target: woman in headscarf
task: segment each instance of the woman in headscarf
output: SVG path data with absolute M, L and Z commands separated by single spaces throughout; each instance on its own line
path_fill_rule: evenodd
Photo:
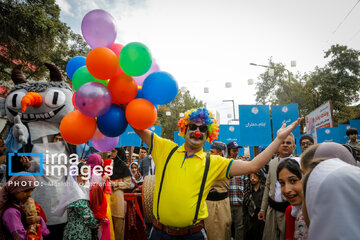
M 110 178 L 104 174 L 104 169 L 102 165 L 102 160 L 100 155 L 96 153 L 89 155 L 87 160 L 87 164 L 90 168 L 90 186 L 91 184 L 90 193 L 90 203 L 91 209 L 96 219 L 98 219 L 101 223 L 99 234 L 97 230 L 98 229 L 92 230 L 93 238 L 94 239 L 101 235 L 101 240 L 111 240 L 111 229 L 113 228 L 112 221 L 109 220 L 107 216 L 107 211 L 108 205 L 105 194 L 103 190 L 105 185 L 105 181 Z
M 324 142 L 326 143 L 317 144 L 310 147 L 302 154 L 301 159 L 301 168 L 304 174 L 308 171 L 309 167 L 314 159 L 325 158 L 329 159 L 334 158 L 338 158 L 349 164 L 354 165 L 356 164 L 356 161 L 354 157 L 347 148 L 340 144 L 332 142 Z
M 94 153 L 90 155 L 89 156 L 86 163 L 90 168 L 90 182 L 91 186 L 95 184 L 102 186 L 104 185 L 106 178 L 107 175 L 103 175 L 102 173 L 104 173 L 102 171 L 98 172 L 100 170 L 98 169 L 103 170 L 102 164 L 102 160 L 100 155 L 96 153 Z M 94 168 L 96 169 L 94 174 Z M 98 166 L 97 168 L 95 167 Z
M 110 157 L 113 159 L 113 173 L 110 179 L 112 190 L 111 199 L 112 197 L 111 212 L 113 222 L 115 234 L 115 240 L 124 240 L 124 219 L 125 215 L 124 190 L 129 189 L 131 184 L 131 173 L 129 169 L 125 163 L 126 159 L 126 155 L 124 149 L 120 148 L 116 148 L 111 151 Z
M 45 223 L 44 218 L 43 212 L 40 210 L 39 216 L 27 217 L 26 216 L 22 208 L 22 206 L 31 196 L 36 184 L 35 185 L 36 179 L 32 176 L 12 176 L 9 180 L 3 187 L 0 191 L 0 205 L 1 227 L 0 238 L 11 239 L 27 239 L 28 232 L 26 230 L 29 225 L 34 224 L 40 224 L 40 230 L 41 234 L 40 239 L 43 239 L 42 236 L 46 236 L 50 233 Z M 38 209 L 38 206 L 35 207 Z
M 132 176 L 132 180 L 130 188 L 132 191 L 133 192 L 137 192 L 141 191 L 140 187 L 142 184 L 144 180 L 139 171 L 139 164 L 137 162 L 133 162 L 130 164 L 130 168 Z
M 53 213 L 57 216 L 62 216 L 67 210 L 68 222 L 64 231 L 64 239 L 73 240 L 71 239 L 84 240 L 92 240 L 92 234 L 91 229 L 97 229 L 101 223 L 94 217 L 92 210 L 91 212 L 90 204 L 88 175 L 90 174 L 88 166 L 82 162 L 78 164 L 78 174 L 75 180 L 72 176 L 68 176 L 65 188 L 61 198 L 57 207 Z
M 349 164 L 337 158 L 314 161 L 311 165 L 308 173 L 304 178 L 304 196 L 305 200 L 303 209 L 305 220 L 308 226 L 308 235 L 309 239 L 360 239 L 360 229 L 357 224 L 360 220 L 360 215 L 359 211 L 360 207 L 359 195 L 360 189 L 360 168 Z
M 341 144 L 333 143 L 322 143 L 311 147 L 305 151 L 301 161 L 303 171 L 307 173 L 304 177 L 303 182 L 304 199 L 303 204 L 303 212 L 306 223 L 308 227 L 308 239 L 360 239 L 360 230 L 355 223 L 360 222 L 360 215 L 358 209 L 360 209 L 359 193 L 360 191 L 360 168 L 355 166 L 355 160 L 351 153 Z

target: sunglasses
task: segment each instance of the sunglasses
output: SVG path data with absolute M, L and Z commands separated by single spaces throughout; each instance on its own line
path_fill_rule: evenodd
M 204 133 L 208 131 L 208 129 L 207 125 L 204 125 L 198 126 L 195 124 L 192 123 L 188 125 L 189 130 L 194 131 L 198 129 L 199 129 L 200 132 Z

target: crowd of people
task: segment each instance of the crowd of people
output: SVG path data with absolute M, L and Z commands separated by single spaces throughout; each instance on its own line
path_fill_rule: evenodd
M 37 191 L 45 195 L 51 192 L 39 183 L 38 178 L 27 174 L 32 165 L 31 157 L 14 158 L 10 161 L 19 161 L 17 171 L 20 175 L 10 176 L 6 173 L 8 164 L 6 147 L 4 141 L 0 140 L 0 173 L 2 177 L 2 187 L 0 191 L 1 239 L 83 239 L 87 240 L 128 239 L 196 239 L 224 240 L 321 239 L 360 239 L 360 232 L 356 224 L 360 220 L 358 194 L 360 190 L 360 142 L 357 138 L 358 131 L 352 127 L 346 131 L 350 141 L 346 144 L 330 143 L 314 144 L 314 139 L 309 135 L 302 136 L 300 142 L 302 155 L 295 156 L 295 139 L 291 131 L 301 122 L 300 118 L 293 123 L 278 130 L 276 138 L 269 146 L 252 159 L 239 155 L 239 145 L 235 142 L 224 143 L 216 140 L 219 130 L 215 120 L 210 112 L 205 109 L 194 109 L 187 112 L 179 122 L 180 134 L 186 139 L 182 147 L 147 130 L 134 130 L 149 148 L 142 147 L 137 149 L 136 153 L 124 147 L 116 148 L 107 153 L 99 153 L 87 145 L 77 146 L 79 161 L 71 163 L 77 169 L 75 177 L 67 176 L 63 188 L 50 190 L 58 193 L 54 196 L 44 198 L 54 203 L 49 203 L 51 211 L 38 202 L 43 198 L 37 194 L 33 201 L 32 193 Z M 152 220 L 144 215 L 146 205 L 143 200 L 143 184 L 151 177 L 155 177 L 152 195 Z M 211 142 L 211 151 L 206 153 L 203 149 L 205 141 Z M 56 133 L 53 138 L 54 143 L 65 141 Z M 109 166 L 112 170 L 109 175 L 104 169 Z M 50 219 L 65 219 L 65 221 L 56 221 Z

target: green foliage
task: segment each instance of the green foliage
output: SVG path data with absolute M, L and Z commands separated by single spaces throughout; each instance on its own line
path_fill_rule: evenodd
M 187 111 L 194 108 L 205 107 L 205 104 L 200 100 L 198 100 L 190 95 L 189 90 L 184 93 L 179 91 L 176 97 L 171 103 L 164 105 L 160 106 L 158 110 L 158 117 L 157 124 L 162 125 L 162 137 L 169 139 L 174 139 L 174 131 L 178 131 L 177 123 L 180 119 L 179 114 Z M 166 112 L 171 112 L 171 116 L 166 116 Z
M 69 59 L 77 55 L 86 55 L 90 50 L 80 35 L 73 33 L 67 25 L 59 20 L 60 13 L 60 9 L 54 0 L 26 0 L 22 1 L 6 0 L 1 0 L 0 5 L 0 27 L 1 31 L 0 40 L 0 51 L 1 55 L 0 74 L 0 78 L 10 82 L 10 70 L 14 65 L 14 61 L 21 62 L 26 66 L 32 66 L 35 72 L 25 68 L 25 77 L 36 77 L 35 80 L 41 77 L 45 70 L 43 62 L 53 62 L 65 73 L 66 64 Z
M 322 68 L 316 67 L 312 73 L 301 75 L 299 74 L 295 76 L 286 70 L 281 63 L 274 63 L 271 58 L 268 65 L 274 69 L 274 76 L 269 76 L 268 72 L 263 73 L 258 77 L 259 81 L 257 84 L 256 101 L 261 104 L 269 104 L 273 105 L 295 103 L 299 104 L 300 115 L 304 116 L 322 104 L 330 100 L 332 101 L 334 112 L 335 123 L 346 121 L 353 118 L 359 114 L 359 108 L 350 107 L 348 106 L 360 100 L 358 93 L 360 89 L 360 51 L 354 50 L 342 45 L 333 45 L 330 49 L 325 52 L 324 58 L 329 58 L 329 62 Z

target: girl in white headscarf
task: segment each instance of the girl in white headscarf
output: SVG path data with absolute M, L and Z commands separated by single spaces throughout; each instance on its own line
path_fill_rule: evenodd
M 73 240 L 71 239 L 84 240 L 91 240 L 92 236 L 91 229 L 97 229 L 101 223 L 94 217 L 90 207 L 89 184 L 87 178 L 89 174 L 88 166 L 84 163 L 78 163 L 78 175 L 75 180 L 72 176 L 68 176 L 66 184 L 65 189 L 57 207 L 54 212 L 54 215 L 61 216 L 67 211 L 68 215 L 68 221 L 64 231 L 64 239 Z
M 137 162 L 132 162 L 130 165 L 131 174 L 132 176 L 132 180 L 130 189 L 133 191 L 140 191 L 139 188 L 139 187 L 143 182 L 144 180 L 139 171 L 139 166 Z
M 360 203 L 359 199 L 360 185 L 360 168 L 354 166 L 355 160 L 348 150 L 342 145 L 335 143 L 324 143 L 310 148 L 305 152 L 302 161 L 302 167 L 307 173 L 303 180 L 304 199 L 303 212 L 308 228 L 308 235 L 309 239 L 360 239 L 360 228 L 356 225 L 360 220 Z M 312 157 L 307 156 L 312 154 Z
M 349 164 L 337 158 L 316 162 L 311 165 L 315 168 L 304 177 L 304 189 L 306 214 L 304 213 L 305 219 L 309 227 L 308 234 L 309 239 L 339 239 L 343 240 L 352 239 L 360 239 L 360 229 L 358 225 L 360 221 L 360 203 L 359 199 L 360 187 L 360 168 Z

